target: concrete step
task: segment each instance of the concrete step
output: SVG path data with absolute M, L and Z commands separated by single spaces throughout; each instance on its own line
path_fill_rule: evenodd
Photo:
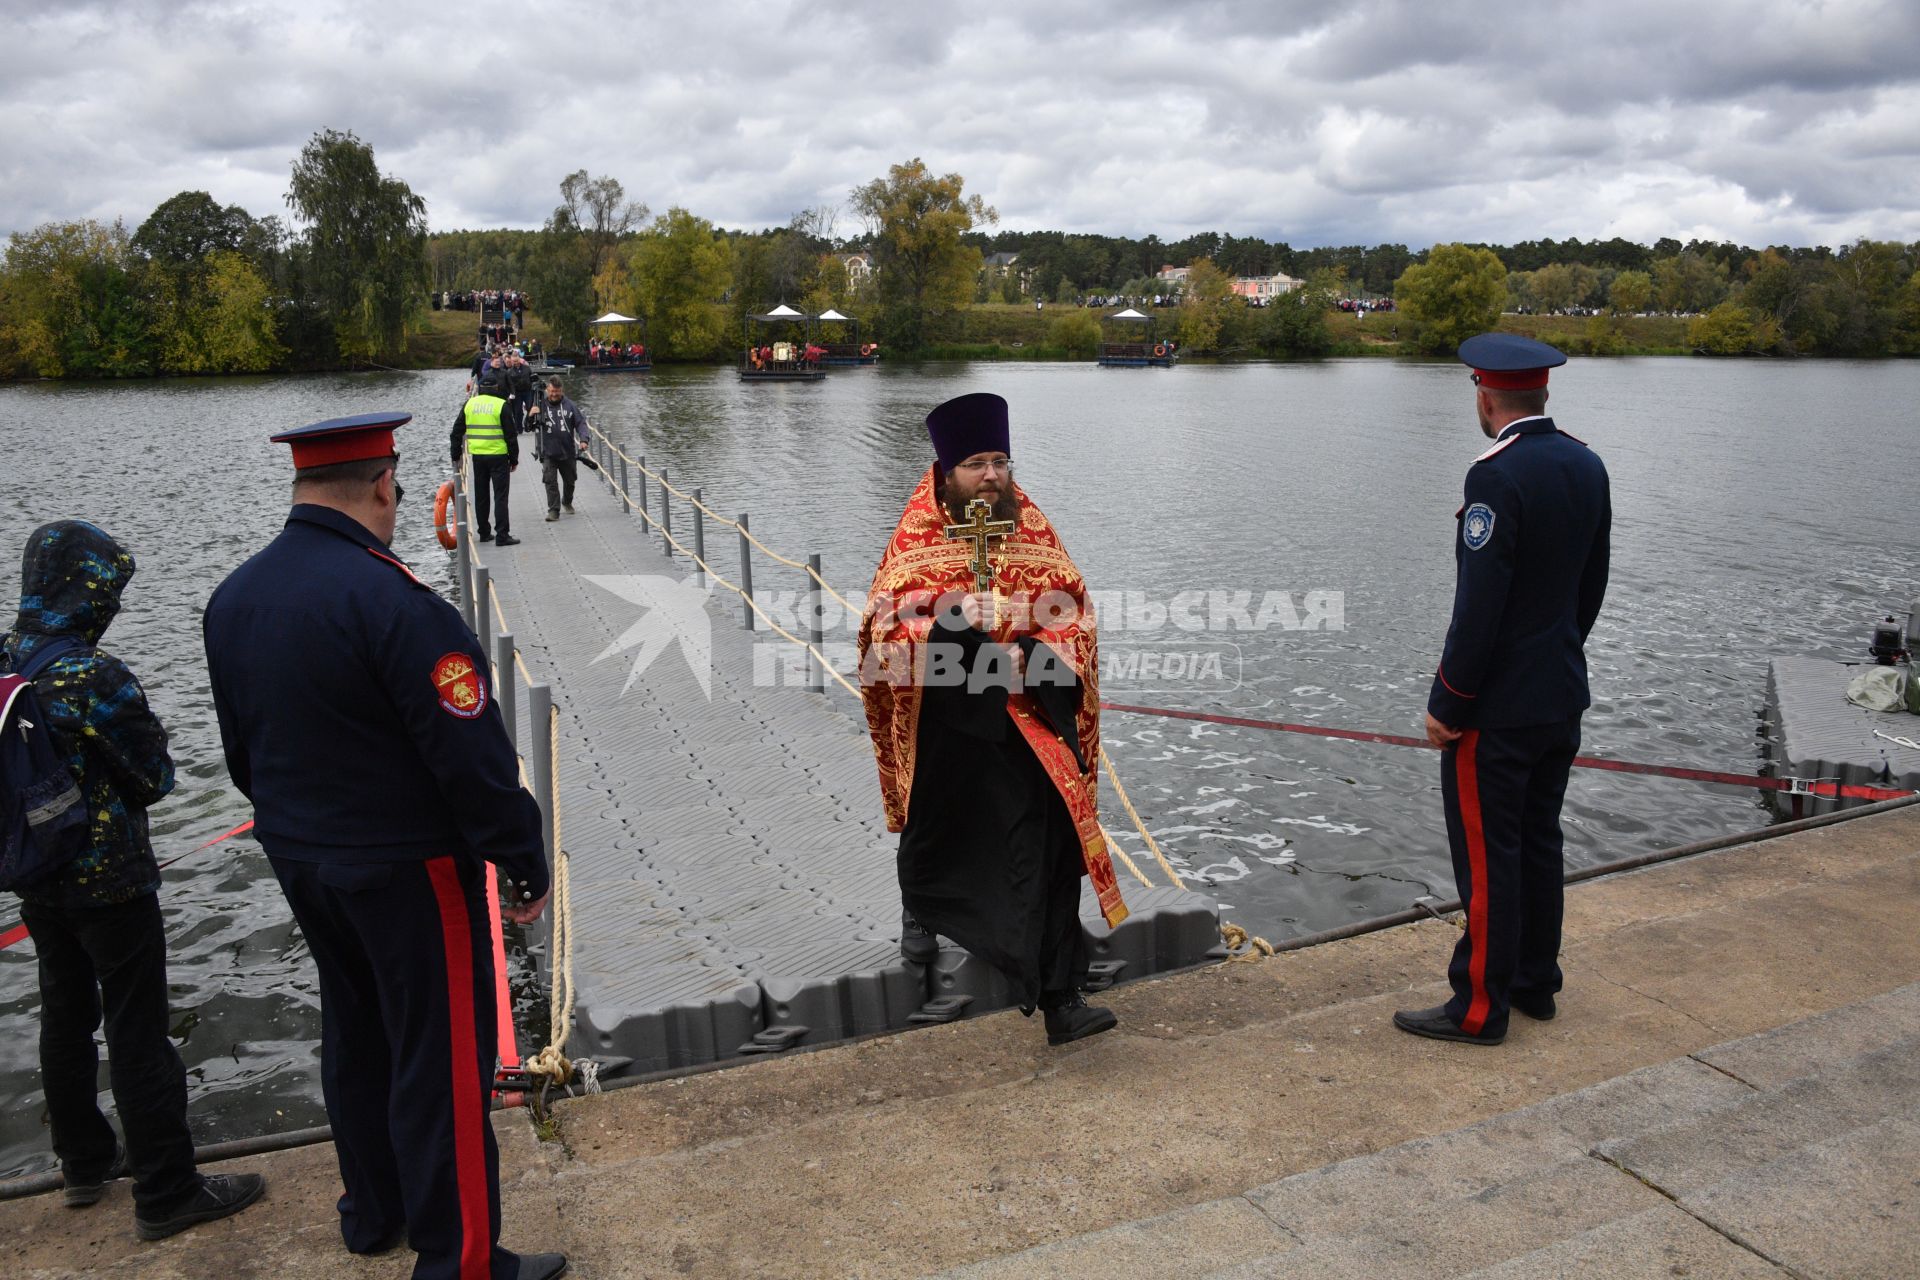
M 1434 1254 L 1410 1243 L 1454 1234 L 1448 1223 L 1478 1222 L 1487 1205 L 1498 1206 L 1484 1226 L 1455 1237 L 1445 1254 L 1457 1268 L 1485 1263 L 1488 1231 L 1519 1246 L 1539 1242 L 1526 1231 L 1564 1230 L 1570 1222 L 1591 1225 L 1658 1207 L 1662 1198 L 1585 1153 L 1607 1135 L 1650 1130 L 1681 1114 L 1732 1107 L 1751 1095 L 1750 1089 L 1702 1063 L 1684 1059 L 1651 1067 L 1467 1127 L 1289 1177 L 1246 1193 L 952 1271 L 954 1277 L 1173 1275 L 1261 1276 L 1275 1273 L 1338 1276 L 1436 1275 Z
M 1920 1193 L 1901 1199 L 1887 1187 L 1886 1169 L 1920 1170 L 1910 1146 L 1920 1128 L 1920 983 L 1454 1130 L 1292 1176 L 1247 1192 L 949 1272 L 966 1277 L 1159 1275 L 1240 1277 L 1392 1277 L 1688 1274 L 1699 1278 L 1786 1275 L 1768 1259 L 1792 1256 L 1793 1240 L 1770 1223 L 1800 1220 L 1815 1240 L 1822 1230 L 1806 1211 L 1788 1211 L 1794 1195 L 1817 1205 L 1833 1195 L 1849 1198 L 1827 1207 L 1831 1221 L 1850 1221 L 1863 1275 L 1901 1273 L 1865 1264 L 1913 1243 Z M 1866 1152 L 1880 1162 L 1862 1173 Z
M 1715 1230 L 1801 1276 L 1920 1276 L 1920 1100 L 1907 1107 L 1874 1122 L 1807 1144 L 1772 1162 L 1735 1173 L 1700 1191 L 1680 1196 L 1678 1206 Z
M 1741 1174 L 1759 1170 L 1836 1135 L 1848 1133 L 1907 1111 L 1920 1097 L 1920 1037 L 1841 1060 L 1781 1086 L 1757 1092 L 1734 1107 L 1679 1119 L 1652 1132 L 1609 1138 L 1593 1147 L 1594 1154 L 1681 1199 Z
M 1686 1277 L 1690 1280 L 1782 1280 L 1790 1274 L 1671 1205 L 1662 1205 L 1589 1229 L 1550 1245 L 1465 1274 L 1462 1280 L 1593 1280 L 1597 1277 Z

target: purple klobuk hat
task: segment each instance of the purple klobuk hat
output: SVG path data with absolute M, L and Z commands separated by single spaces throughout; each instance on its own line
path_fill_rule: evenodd
M 950 472 L 961 462 L 978 453 L 998 451 L 1003 454 L 1010 452 L 1008 402 L 997 394 L 981 392 L 963 395 L 940 404 L 927 415 L 925 422 L 942 470 Z

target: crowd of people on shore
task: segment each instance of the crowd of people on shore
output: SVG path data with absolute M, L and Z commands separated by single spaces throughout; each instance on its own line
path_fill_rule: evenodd
M 512 289 L 486 289 L 461 291 L 436 291 L 429 296 L 432 310 L 495 312 L 505 312 L 515 327 L 522 327 L 529 297 L 521 291 Z

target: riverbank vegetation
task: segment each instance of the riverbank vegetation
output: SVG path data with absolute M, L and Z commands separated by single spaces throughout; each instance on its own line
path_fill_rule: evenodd
M 380 172 L 371 147 L 351 133 L 318 132 L 291 164 L 286 222 L 182 191 L 129 232 L 124 222 L 54 222 L 10 236 L 0 268 L 0 377 L 110 377 L 464 364 L 474 346 L 473 313 L 434 311 L 433 294 L 515 288 L 532 297 L 531 330 L 551 351 L 578 348 L 591 318 L 610 308 L 646 318 L 645 339 L 657 361 L 737 360 L 749 318 L 784 303 L 813 315 L 832 308 L 861 320 L 859 336 L 892 357 L 1090 359 L 1103 339 L 1103 317 L 1124 304 L 1142 308 L 1185 357 L 1268 358 L 1449 353 L 1466 335 L 1495 327 L 1535 335 L 1576 354 L 1748 354 L 1874 356 L 1920 354 L 1920 246 L 1862 240 L 1837 249 L 1627 240 L 1294 248 L 1285 242 L 1207 233 L 1176 240 L 997 229 L 998 213 L 956 173 L 939 174 L 915 158 L 852 190 L 846 209 L 808 208 L 772 230 L 729 230 L 679 206 L 655 215 L 615 178 L 579 170 L 559 180 L 559 201 L 540 229 L 427 232 L 427 205 L 399 178 Z

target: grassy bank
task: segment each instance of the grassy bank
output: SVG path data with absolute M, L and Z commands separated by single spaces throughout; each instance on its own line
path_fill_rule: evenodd
M 404 355 L 395 362 L 395 367 L 411 369 L 449 368 L 469 365 L 476 354 L 480 321 L 478 312 L 456 311 L 427 311 L 420 330 L 408 335 Z M 527 316 L 527 336 L 539 339 L 545 347 L 551 347 L 552 335 L 547 325 L 536 315 Z

